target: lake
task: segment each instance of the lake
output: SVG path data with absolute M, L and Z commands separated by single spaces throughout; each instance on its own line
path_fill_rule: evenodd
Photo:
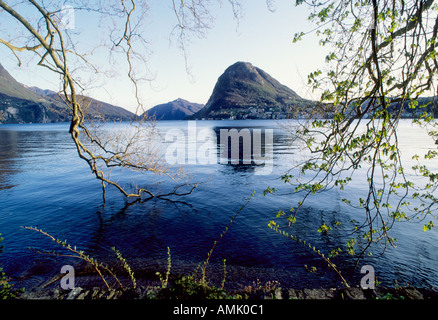
M 341 285 L 340 279 L 320 257 L 303 245 L 281 236 L 271 230 L 267 226 L 279 210 L 286 212 L 301 198 L 279 178 L 305 155 L 292 143 L 290 135 L 277 120 L 246 120 L 242 121 L 160 121 L 158 127 L 164 140 L 159 143 L 161 152 L 166 153 L 166 161 L 181 165 L 194 181 L 204 181 L 189 196 L 128 203 L 116 189 L 108 187 L 104 204 L 100 184 L 91 173 L 87 164 L 79 158 L 68 132 L 69 124 L 42 124 L 0 125 L 0 232 L 3 238 L 4 252 L 0 253 L 0 265 L 17 286 L 29 288 L 40 285 L 59 273 L 63 265 L 70 264 L 79 270 L 83 267 L 80 261 L 65 257 L 55 257 L 31 251 L 28 246 L 39 250 L 59 250 L 60 246 L 38 233 L 20 227 L 35 226 L 83 250 L 91 256 L 112 265 L 118 263 L 110 247 L 116 247 L 131 266 L 137 276 L 158 281 L 155 271 L 166 272 L 168 247 L 171 253 L 172 273 L 191 273 L 204 261 L 213 245 L 238 209 L 255 194 L 216 246 L 207 270 L 207 278 L 218 285 L 223 277 L 223 260 L 226 259 L 226 287 L 233 289 L 250 285 L 254 282 L 278 281 L 284 287 L 305 288 L 336 287 Z M 356 258 L 346 255 L 345 245 L 350 237 L 347 228 L 351 220 L 363 221 L 364 212 L 346 205 L 341 201 L 345 194 L 353 198 L 358 197 L 364 192 L 365 181 L 354 180 L 344 191 L 333 189 L 308 199 L 297 217 L 293 232 L 326 254 L 339 246 L 345 249 L 341 255 L 333 259 L 352 286 L 359 286 L 361 277 L 360 268 L 364 265 L 372 265 L 379 280 L 384 286 L 407 285 L 430 287 L 438 287 L 438 232 L 434 229 L 428 232 L 423 231 L 423 223 L 401 223 L 395 226 L 392 235 L 398 239 L 396 248 L 389 247 L 361 260 L 355 269 Z M 403 156 L 410 166 L 412 155 L 436 148 L 430 138 L 408 120 L 401 120 L 399 138 Z M 258 155 L 258 162 L 249 160 L 245 163 L 232 164 L 232 161 L 248 157 L 244 149 L 239 156 L 232 155 L 233 145 L 228 144 L 229 160 L 217 155 L 221 132 L 230 134 L 243 131 Z M 122 182 L 146 183 L 157 191 L 170 189 L 175 185 L 168 179 L 123 171 L 118 173 Z M 330 223 L 341 221 L 341 226 L 326 234 L 317 233 L 317 229 L 323 222 Z M 276 193 L 263 196 L 263 191 L 268 187 L 279 189 Z M 197 147 L 191 151 L 193 138 Z

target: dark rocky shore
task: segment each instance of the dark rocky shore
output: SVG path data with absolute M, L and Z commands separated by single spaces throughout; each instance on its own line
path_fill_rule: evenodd
M 271 299 L 326 300 L 377 300 L 381 299 L 386 300 L 438 300 L 438 291 L 429 289 L 408 287 L 400 288 L 389 288 L 363 289 L 355 287 L 341 289 L 329 288 L 305 289 L 293 289 L 279 288 L 269 291 L 263 291 L 261 290 L 249 293 L 245 292 L 229 292 L 229 299 L 254 299 L 259 300 Z M 59 288 L 45 289 L 40 288 L 25 292 L 18 297 L 18 299 L 33 300 L 87 300 L 144 299 L 155 299 L 161 287 L 156 286 L 140 286 L 135 289 L 109 289 L 97 287 L 89 288 L 76 287 L 71 290 L 64 290 Z
M 99 276 L 90 272 L 77 273 L 73 290 L 61 289 L 60 282 L 61 275 L 56 275 L 45 281 L 27 288 L 15 299 L 22 300 L 152 300 L 161 300 L 178 299 L 182 300 L 227 299 L 252 300 L 391 300 L 438 300 L 438 288 L 424 288 L 405 286 L 386 287 L 378 285 L 375 289 L 363 289 L 358 286 L 346 288 L 341 287 L 335 288 L 289 288 L 276 281 L 265 282 L 261 280 L 246 285 L 227 282 L 224 289 L 218 289 L 220 282 L 215 281 L 211 282 L 209 287 L 202 286 L 200 282 L 183 274 L 170 276 L 167 289 L 162 290 L 162 284 L 156 275 L 138 272 L 135 282 L 135 290 L 132 279 L 128 277 L 119 277 L 119 282 L 107 279 L 110 290 L 105 286 Z M 208 288 L 205 293 L 203 288 Z M 16 290 L 20 286 L 14 286 Z

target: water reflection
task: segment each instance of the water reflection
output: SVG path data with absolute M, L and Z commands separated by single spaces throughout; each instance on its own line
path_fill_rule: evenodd
M 25 282 L 37 271 L 41 278 L 47 280 L 47 273 L 56 274 L 65 261 L 61 259 L 50 260 L 27 250 L 29 246 L 51 251 L 60 249 L 50 241 L 42 241 L 41 236 L 19 228 L 23 225 L 38 226 L 61 239 L 66 239 L 99 260 L 119 264 L 110 248 L 115 246 L 134 269 L 136 275 L 147 274 L 156 279 L 155 272 L 166 266 L 167 247 L 171 248 L 173 272 L 193 272 L 197 265 L 205 260 L 207 254 L 234 214 L 256 189 L 257 195 L 239 215 L 225 236 L 218 244 L 212 257 L 208 277 L 222 276 L 222 260 L 227 259 L 227 285 L 234 282 L 248 284 L 257 279 L 262 281 L 279 280 L 283 286 L 298 287 L 336 286 L 340 281 L 321 259 L 305 247 L 267 229 L 267 224 L 281 208 L 286 213 L 299 198 L 279 178 L 298 154 L 291 144 L 289 135 L 281 130 L 275 122 L 234 122 L 223 121 L 197 123 L 197 135 L 189 135 L 190 125 L 185 121 L 159 124 L 165 135 L 169 130 L 178 129 L 184 136 L 183 144 L 179 145 L 174 139 L 162 145 L 164 150 L 173 143 L 176 150 L 183 145 L 185 152 L 184 164 L 188 171 L 211 179 L 189 196 L 171 201 L 156 199 L 144 202 L 139 201 L 127 204 L 117 190 L 107 188 L 107 202 L 104 206 L 101 200 L 101 189 L 84 162 L 78 158 L 67 128 L 59 130 L 49 125 L 45 127 L 29 126 L 0 131 L 0 184 L 16 187 L 0 190 L 0 231 L 5 239 L 5 251 L 0 256 L 0 264 L 11 278 L 22 277 Z M 401 225 L 395 230 L 399 248 L 385 252 L 384 256 L 365 257 L 365 262 L 373 265 L 380 281 L 390 285 L 397 279 L 404 279 L 412 284 L 436 285 L 438 280 L 438 253 L 435 230 L 425 234 L 420 225 L 418 233 L 412 226 Z M 300 212 L 300 216 L 292 231 L 325 253 L 347 243 L 352 220 L 364 214 L 345 207 L 338 189 L 308 200 Z M 221 129 L 228 133 L 235 128 L 239 134 L 244 128 L 251 139 L 251 163 L 244 163 L 243 137 L 238 146 L 237 164 L 233 164 L 231 137 L 228 145 L 226 163 L 221 163 L 220 152 L 223 143 L 220 139 Z M 254 130 L 260 130 L 262 157 L 271 147 L 273 159 L 272 173 L 268 175 L 256 175 L 256 169 L 265 166 L 254 162 L 253 155 Z M 362 276 L 354 267 L 355 259 L 346 255 L 335 262 L 350 279 L 356 280 Z M 192 141 L 196 142 L 196 156 L 202 155 L 199 151 L 202 146 L 213 152 L 214 160 L 210 163 L 190 162 Z M 332 225 L 339 221 L 341 226 L 326 235 L 315 232 L 323 222 Z M 267 186 L 278 188 L 278 192 L 268 197 L 260 196 Z M 141 176 L 128 173 L 123 175 L 124 181 L 140 181 Z M 317 267 L 318 274 L 309 274 L 303 264 Z M 266 137 L 267 129 L 273 129 L 272 143 Z M 347 190 L 353 196 L 360 191 L 359 187 Z M 172 187 L 163 180 L 160 187 L 166 188 Z M 207 135 L 197 140 L 202 129 Z
M 280 129 L 276 122 L 272 122 L 261 124 L 257 121 L 245 123 L 237 121 L 232 125 L 217 121 L 210 123 L 200 123 L 193 120 L 172 125 L 166 123 L 160 128 L 163 138 L 161 145 L 166 162 L 171 165 L 177 164 L 182 165 L 195 165 L 200 166 L 217 164 L 233 168 L 238 172 L 248 171 L 256 175 L 268 175 L 273 173 L 274 161 L 280 154 L 290 153 L 291 146 L 290 135 L 285 131 Z
M 69 144 L 68 133 L 60 128 L 64 127 L 53 127 L 53 128 L 37 125 L 31 130 L 29 126 L 10 125 L 0 128 L 0 189 L 9 189 L 16 186 L 13 177 L 24 170 L 30 170 L 23 162 L 26 158 L 32 158 L 33 166 L 32 170 L 37 170 L 45 165 L 41 161 L 46 161 L 47 157 L 53 156 L 55 160 L 62 157 L 62 151 L 70 148 Z
M 274 160 L 278 154 L 285 150 L 289 150 L 291 146 L 290 135 L 274 126 L 246 125 L 235 126 L 225 125 L 223 126 L 215 126 L 211 129 L 214 131 L 217 144 L 218 163 L 233 168 L 233 172 L 244 172 L 253 173 L 257 175 L 268 175 L 273 173 Z
M 0 190 L 10 189 L 15 186 L 11 181 L 11 176 L 15 174 L 19 171 L 19 167 L 16 165 L 18 140 L 18 133 L 13 131 L 6 131 L 0 130 Z

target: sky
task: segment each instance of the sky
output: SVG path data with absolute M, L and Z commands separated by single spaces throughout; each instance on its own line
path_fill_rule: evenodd
M 291 88 L 304 98 L 319 99 L 318 94 L 312 93 L 307 85 L 307 75 L 318 68 L 322 68 L 328 49 L 318 45 L 318 38 L 313 34 L 306 36 L 302 42 L 291 43 L 295 33 L 314 29 L 314 25 L 308 21 L 309 8 L 305 6 L 295 6 L 295 0 L 276 0 L 270 11 L 265 0 L 242 0 L 242 15 L 236 22 L 231 6 L 224 0 L 221 5 L 211 0 L 211 9 L 214 20 L 212 26 L 201 39 L 194 34 L 186 45 L 186 60 L 178 45 L 177 38 L 171 33 L 177 21 L 172 10 L 171 1 L 149 0 L 149 13 L 145 17 L 143 35 L 147 42 L 147 64 L 143 67 L 148 69 L 154 80 L 140 84 L 140 97 L 145 109 L 180 98 L 197 103 L 207 103 L 217 80 L 227 67 L 238 61 L 249 62 L 265 71 L 283 84 Z M 100 77 L 89 81 L 85 93 L 94 98 L 135 111 L 137 106 L 133 88 L 126 75 L 126 68 L 116 60 L 113 65 L 104 65 L 108 61 L 105 50 L 97 50 L 93 52 L 95 61 L 112 71 L 109 77 Z M 36 86 L 44 89 L 59 90 L 59 77 L 35 65 L 35 59 L 26 60 L 21 67 L 17 67 L 17 61 L 8 49 L 0 45 L 0 62 L 18 81 L 29 86 Z M 81 11 L 74 11 L 74 31 L 79 41 L 98 41 L 97 21 L 91 14 Z

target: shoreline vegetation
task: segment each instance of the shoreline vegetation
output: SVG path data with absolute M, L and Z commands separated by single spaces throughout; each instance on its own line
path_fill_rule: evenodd
M 60 257 L 67 257 L 81 260 L 79 264 L 75 264 L 71 285 L 68 289 L 63 286 L 63 280 L 68 273 L 55 274 L 47 275 L 46 281 L 31 285 L 24 289 L 15 284 L 13 279 L 3 276 L 0 280 L 0 299 L 19 300 L 146 300 L 150 301 L 165 300 L 191 301 L 204 300 L 360 300 L 438 300 L 438 288 L 411 286 L 408 282 L 402 285 L 396 284 L 387 287 L 377 282 L 373 289 L 363 288 L 359 286 L 351 286 L 346 282 L 339 282 L 339 287 L 290 287 L 275 280 L 259 279 L 250 283 L 243 278 L 229 277 L 230 273 L 235 274 L 236 270 L 229 270 L 225 259 L 221 264 L 213 261 L 207 272 L 207 266 L 217 243 L 225 234 L 239 213 L 245 206 L 244 204 L 235 214 L 233 218 L 212 247 L 205 262 L 198 263 L 197 269 L 190 269 L 194 266 L 175 266 L 169 248 L 167 254 L 167 263 L 163 260 L 156 265 L 147 267 L 136 264 L 133 269 L 116 248 L 111 248 L 115 256 L 111 259 L 112 263 L 99 261 L 73 246 L 52 236 L 40 229 L 33 227 L 23 227 L 26 229 L 38 232 L 60 245 L 63 251 L 43 251 L 33 248 L 28 248 L 38 254 Z M 240 275 L 245 271 L 237 270 Z
M 226 290 L 212 286 L 204 285 L 197 281 L 192 276 L 178 276 L 169 282 L 169 286 L 164 288 L 159 284 L 148 282 L 143 283 L 142 279 L 136 279 L 143 284 L 136 287 L 116 288 L 109 288 L 98 286 L 92 277 L 85 277 L 78 279 L 79 285 L 71 289 L 62 289 L 59 285 L 59 281 L 52 285 L 58 279 L 51 279 L 49 287 L 40 286 L 24 291 L 13 299 L 22 300 L 151 300 L 179 300 L 183 301 L 198 300 L 318 300 L 398 300 L 402 301 L 421 300 L 438 300 L 438 290 L 434 289 L 407 286 L 403 287 L 377 287 L 373 289 L 364 289 L 360 287 L 338 288 L 310 288 L 298 289 L 282 287 L 277 282 L 263 283 L 256 282 L 239 290 Z
M 167 254 L 167 265 L 161 263 L 152 270 L 147 271 L 137 265 L 133 270 L 117 248 L 111 248 L 118 261 L 119 266 L 98 261 L 84 252 L 69 244 L 56 238 L 42 230 L 35 227 L 22 227 L 29 230 L 35 231 L 49 238 L 60 246 L 61 251 L 44 251 L 33 248 L 28 248 L 38 254 L 77 259 L 81 260 L 76 273 L 71 265 L 73 273 L 61 271 L 63 273 L 50 276 L 48 281 L 21 289 L 14 285 L 13 280 L 3 277 L 0 283 L 7 290 L 0 295 L 0 299 L 35 300 L 190 300 L 219 300 L 223 299 L 234 300 L 438 300 L 438 288 L 415 287 L 409 284 L 386 287 L 377 282 L 370 288 L 349 285 L 343 277 L 339 287 L 299 288 L 284 286 L 277 280 L 258 280 L 251 284 L 243 285 L 243 278 L 229 282 L 226 260 L 222 260 L 223 266 L 207 273 L 207 267 L 216 245 L 226 233 L 235 219 L 251 199 L 238 210 L 220 236 L 214 243 L 204 263 L 199 263 L 197 268 L 191 272 L 187 270 L 179 270 L 172 265 L 172 258 L 169 246 Z M 303 244 L 324 257 L 316 249 L 307 244 Z M 328 265 L 340 275 L 333 263 Z M 326 263 L 331 261 L 326 257 Z

